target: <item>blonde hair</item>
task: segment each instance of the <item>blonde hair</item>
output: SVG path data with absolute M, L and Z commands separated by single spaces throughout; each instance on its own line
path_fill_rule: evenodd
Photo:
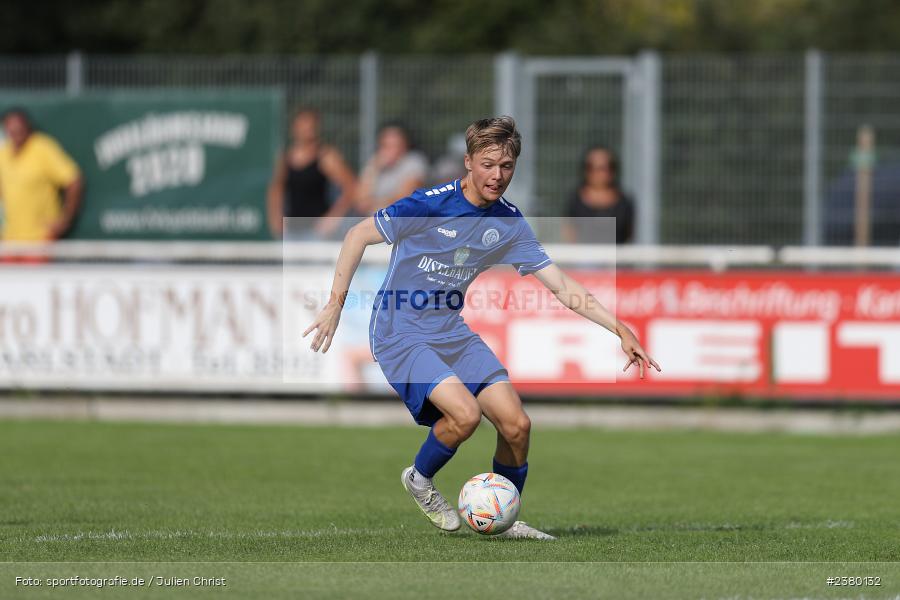
M 517 159 L 521 151 L 521 138 L 513 118 L 509 116 L 502 116 L 475 121 L 466 129 L 466 141 L 467 153 L 471 157 L 478 152 L 497 145 L 505 154 Z

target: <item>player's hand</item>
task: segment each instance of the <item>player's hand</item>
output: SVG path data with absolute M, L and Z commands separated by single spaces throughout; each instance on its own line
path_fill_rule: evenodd
M 315 352 L 321 348 L 323 354 L 327 352 L 330 346 L 339 322 L 342 308 L 341 304 L 337 302 L 329 302 L 318 315 L 314 321 L 304 333 L 302 337 L 305 338 L 311 331 L 316 330 L 310 348 Z
M 620 334 L 622 343 L 622 348 L 629 360 L 625 366 L 623 372 L 627 371 L 634 363 L 640 368 L 640 378 L 644 380 L 645 368 L 648 372 L 651 366 L 655 368 L 658 372 L 661 372 L 661 368 L 646 352 L 642 347 L 634 334 L 626 327 L 622 326 L 622 330 Z

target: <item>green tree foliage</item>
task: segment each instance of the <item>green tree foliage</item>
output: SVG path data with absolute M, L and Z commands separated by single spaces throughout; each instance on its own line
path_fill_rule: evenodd
M 782 52 L 817 47 L 827 50 L 900 51 L 900 3 L 895 0 L 558 0 L 435 0 L 428 2 L 413 0 L 111 0 L 34 0 L 5 3 L 0 28 L 0 53 L 49 53 L 78 49 L 93 53 L 355 53 L 372 48 L 386 53 L 487 53 L 511 48 L 526 53 L 561 54 L 630 53 L 643 48 L 677 51 Z

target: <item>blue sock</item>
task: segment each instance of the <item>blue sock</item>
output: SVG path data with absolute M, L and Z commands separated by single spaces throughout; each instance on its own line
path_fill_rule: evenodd
M 436 473 L 454 456 L 456 449 L 449 448 L 436 438 L 432 429 L 429 433 L 426 439 L 415 458 L 414 466 L 419 473 L 428 478 L 433 478 Z
M 528 471 L 528 462 L 519 467 L 513 467 L 504 465 L 498 462 L 495 457 L 493 461 L 493 472 L 497 473 L 507 478 L 514 484 L 521 495 L 523 490 Z

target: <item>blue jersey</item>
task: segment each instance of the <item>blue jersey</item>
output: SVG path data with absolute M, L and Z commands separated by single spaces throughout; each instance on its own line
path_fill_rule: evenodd
M 456 341 L 473 335 L 461 316 L 466 290 L 478 274 L 497 264 L 511 264 L 524 276 L 548 266 L 551 262 L 519 209 L 503 198 L 482 209 L 465 200 L 459 180 L 435 188 L 419 190 L 374 213 L 375 224 L 385 241 L 393 246 L 388 272 L 376 298 L 370 321 L 370 346 L 374 357 L 378 361 L 378 349 L 385 344 L 439 343 Z

